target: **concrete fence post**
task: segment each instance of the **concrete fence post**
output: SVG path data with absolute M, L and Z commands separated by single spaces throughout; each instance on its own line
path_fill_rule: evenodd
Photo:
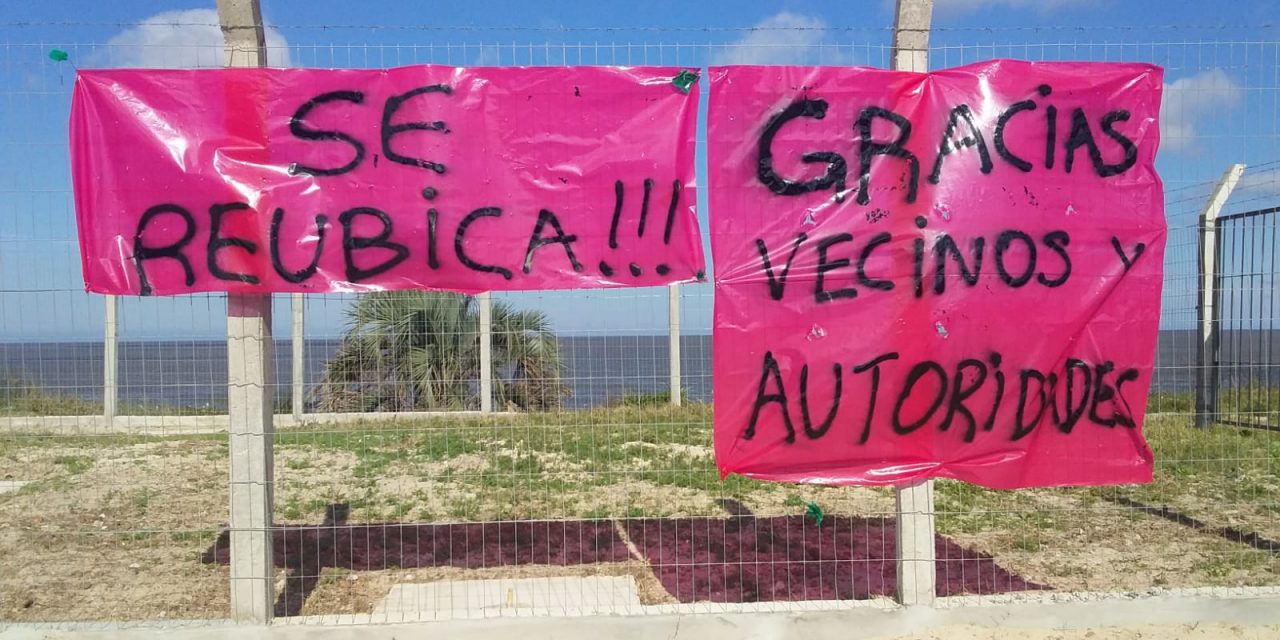
M 306 369 L 305 364 L 305 301 L 304 294 L 291 294 L 292 330 L 291 363 L 292 367 L 291 376 L 291 409 L 295 424 L 300 423 L 304 414 Z
M 118 409 L 118 297 L 114 295 L 105 295 L 104 300 L 105 311 L 104 318 L 104 353 L 103 364 L 104 368 L 103 393 L 103 414 L 107 427 L 113 426 Z
M 1218 356 L 1219 340 L 1219 267 L 1221 258 L 1218 251 L 1221 240 L 1217 231 L 1218 216 L 1245 170 L 1245 164 L 1232 164 L 1224 173 L 1207 201 L 1199 219 L 1200 238 L 1198 266 L 1200 279 L 1197 306 L 1199 347 L 1196 352 L 1196 399 L 1194 425 L 1199 428 L 1207 428 L 1215 421 L 1218 412 L 1219 362 Z
M 231 592 L 232 616 L 238 622 L 265 623 L 270 621 L 274 599 L 273 568 L 271 533 L 273 505 L 273 417 L 271 315 L 271 295 L 231 294 L 228 298 L 228 354 L 229 376 L 228 399 L 229 427 Z
M 274 573 L 271 529 L 273 510 L 273 426 L 274 392 L 272 382 L 272 297 L 268 294 L 229 294 L 227 301 L 228 388 L 230 493 L 230 565 L 231 616 L 237 622 L 265 624 L 271 620 L 274 600 Z M 265 35 L 258 0 L 217 0 L 217 9 L 224 38 L 226 66 L 245 67 L 263 66 L 266 61 Z
M 674 406 L 681 406 L 682 402 L 681 357 L 681 311 L 680 284 L 672 284 L 668 286 L 669 318 L 669 341 L 670 403 Z
M 492 334 L 492 306 L 491 293 L 485 292 L 476 296 L 479 309 L 479 331 L 480 409 L 482 413 L 488 413 L 493 411 Z
M 897 523 L 896 530 L 897 554 L 897 596 L 900 604 L 932 606 L 935 600 L 936 588 L 934 482 L 930 480 L 896 488 Z M 933 0 L 898 0 L 893 37 L 892 64 L 894 70 L 924 72 L 928 70 L 928 46 L 933 4 Z

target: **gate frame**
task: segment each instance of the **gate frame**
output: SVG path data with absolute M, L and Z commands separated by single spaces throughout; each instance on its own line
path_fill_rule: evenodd
M 1208 200 L 1199 218 L 1199 240 L 1198 263 L 1199 282 L 1197 312 L 1199 346 L 1195 363 L 1196 391 L 1194 425 L 1198 428 L 1209 428 L 1218 418 L 1219 351 L 1221 268 L 1221 238 L 1218 231 L 1220 213 L 1244 172 L 1247 165 L 1238 162 L 1227 168 Z

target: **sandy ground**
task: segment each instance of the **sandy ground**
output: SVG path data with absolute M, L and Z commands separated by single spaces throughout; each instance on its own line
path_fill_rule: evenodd
M 893 636 L 891 640 L 1274 640 L 1280 637 L 1280 625 L 1258 626 L 1214 625 L 1141 626 L 1106 628 L 1091 630 L 1064 630 L 996 629 L 968 626 L 949 626 L 917 634 Z
M 1174 522 L 1100 503 L 1089 509 L 1070 499 L 1054 493 L 1022 492 L 1020 509 L 1051 519 L 1049 526 L 1014 529 L 992 529 L 971 533 L 957 532 L 949 536 L 965 546 L 996 555 L 998 564 L 1016 574 L 1048 584 L 1060 591 L 1139 591 L 1153 587 L 1192 587 L 1213 584 L 1223 586 L 1260 586 L 1280 583 L 1280 557 L 1202 532 L 1194 532 Z
M 102 445 L 87 443 L 8 447 L 0 455 L 0 468 L 34 482 L 16 493 L 0 495 L 0 621 L 192 618 L 223 618 L 228 610 L 228 569 L 199 561 L 227 520 L 226 442 L 217 438 Z M 551 452 L 525 452 L 497 441 L 440 460 L 420 461 L 396 457 L 383 462 L 332 445 L 335 437 L 314 436 L 306 446 L 277 446 L 277 523 L 319 524 L 326 504 L 352 502 L 351 522 L 410 521 L 468 521 L 506 518 L 725 516 L 722 498 L 733 498 L 759 516 L 803 514 L 807 501 L 818 501 L 828 514 L 892 514 L 893 496 L 888 490 L 771 486 L 736 491 L 659 483 L 642 468 L 648 459 L 634 459 L 603 476 L 581 461 Z M 1280 556 L 1101 500 L 1086 500 L 1087 494 L 1048 490 L 986 495 L 965 521 L 944 532 L 963 546 L 994 556 L 1000 567 L 1057 590 L 1139 591 L 1157 587 L 1280 585 Z M 368 613 L 394 583 L 553 575 L 634 575 L 646 605 L 673 601 L 641 558 L 628 562 L 572 567 L 443 568 L 360 572 L 327 569 L 302 614 Z M 636 440 L 620 448 L 639 451 L 657 448 L 680 458 L 653 458 L 695 479 L 708 472 L 710 451 L 677 443 L 658 445 Z M 1218 501 L 1187 494 L 1175 497 L 1180 507 L 1221 524 L 1250 524 L 1237 507 L 1251 502 L 1227 496 Z M 539 468 L 525 477 L 512 470 L 494 480 L 481 475 L 504 459 L 535 457 Z M 1170 638 L 1135 629 L 1131 635 L 1032 635 L 1025 638 Z M 1280 630 L 1271 635 L 1213 635 L 1208 628 L 1182 630 L 1188 638 L 1280 637 Z M 1266 533 L 1277 530 L 1274 511 L 1253 521 Z M 351 447 L 351 436 L 342 434 L 340 444 Z M 1277 483 L 1268 475 L 1258 483 Z

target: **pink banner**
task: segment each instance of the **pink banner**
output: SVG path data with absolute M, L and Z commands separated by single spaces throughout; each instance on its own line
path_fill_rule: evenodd
M 695 210 L 694 163 L 697 87 L 675 86 L 679 68 L 461 68 L 421 66 L 379 70 L 241 69 L 186 71 L 128 70 L 79 72 L 70 123 L 74 186 L 86 287 L 98 293 L 160 295 L 207 291 L 316 292 L 422 288 L 468 291 L 659 285 L 702 278 L 704 266 Z
M 708 150 L 712 244 L 717 276 L 714 337 L 715 451 L 720 471 L 764 479 L 829 484 L 897 484 L 943 476 L 996 488 L 1150 482 L 1153 457 L 1141 434 L 1157 335 L 1165 232 L 1162 184 L 1155 171 L 1162 70 L 1146 64 L 992 62 L 925 74 L 857 68 L 729 67 L 711 69 Z

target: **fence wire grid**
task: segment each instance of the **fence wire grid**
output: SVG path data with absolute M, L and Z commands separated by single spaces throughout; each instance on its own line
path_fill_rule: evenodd
M 462 295 L 418 292 L 306 296 L 303 352 L 294 355 L 292 298 L 275 298 L 274 563 L 275 615 L 289 620 L 376 621 L 602 612 L 781 610 L 889 602 L 896 588 L 893 490 L 786 485 L 719 477 L 711 455 L 711 285 L 679 287 L 679 394 L 672 394 L 668 289 L 494 293 L 495 414 L 479 414 L 478 301 Z M 226 296 L 119 299 L 114 329 L 104 323 L 108 302 L 83 292 L 67 161 L 67 119 L 75 66 L 221 66 L 223 56 L 216 15 L 181 23 L 120 24 L 110 40 L 49 42 L 35 36 L 54 25 L 0 25 L 1 113 L 10 125 L 0 130 L 0 499 L 0 628 L 6 623 L 228 618 L 229 596 Z M 1169 230 L 1160 338 L 1146 433 L 1157 457 L 1152 485 L 997 492 L 945 480 L 936 483 L 937 589 L 945 604 L 1032 594 L 1071 599 L 1086 593 L 1193 587 L 1280 588 L 1280 433 L 1280 354 L 1277 350 L 1276 261 L 1280 163 L 1280 41 L 1169 29 L 1151 31 L 1160 41 L 1138 42 L 1129 30 L 1074 32 L 1005 30 L 941 32 L 930 51 L 931 69 L 992 59 L 1146 61 L 1166 68 L 1163 145 L 1157 165 L 1165 182 Z M 276 25 L 267 32 L 271 65 L 372 69 L 400 65 L 704 65 L 736 62 L 889 66 L 889 30 L 833 30 L 789 44 L 713 42 L 699 30 L 647 29 L 632 43 L 614 31 L 514 29 L 512 42 L 490 42 L 484 30 L 444 36 L 431 29 Z M 1238 161 L 1248 167 L 1218 221 L 1218 360 L 1199 360 L 1200 213 L 1224 169 Z M 429 340 L 446 347 L 450 376 L 426 380 L 411 374 L 413 354 L 368 346 Z M 1216 379 L 1213 427 L 1195 429 L 1194 385 L 1207 368 Z M 167 27 L 191 37 L 156 44 L 137 34 Z M 449 330 L 414 334 L 406 315 Z M 113 377 L 102 337 L 118 335 Z M 71 65 L 48 58 L 53 48 L 67 51 Z M 114 418 L 103 417 L 107 397 L 114 397 Z

